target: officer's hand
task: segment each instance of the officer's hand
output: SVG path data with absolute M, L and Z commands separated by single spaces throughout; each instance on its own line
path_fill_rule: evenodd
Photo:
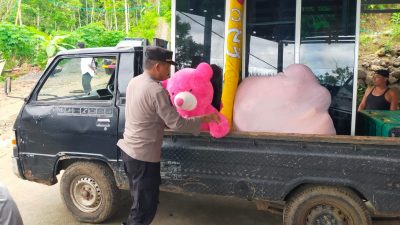
M 220 118 L 218 114 L 216 113 L 210 113 L 212 114 L 203 115 L 201 118 L 201 122 L 203 123 L 207 123 L 214 122 L 218 123 L 220 122 Z

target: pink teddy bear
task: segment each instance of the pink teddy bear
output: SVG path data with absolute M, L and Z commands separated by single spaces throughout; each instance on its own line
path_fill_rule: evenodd
M 217 112 L 220 118 L 220 123 L 213 122 L 201 124 L 201 130 L 209 130 L 212 136 L 216 138 L 220 138 L 223 137 L 229 133 L 230 127 L 227 119 L 214 108 L 211 103 L 213 98 L 213 88 L 210 80 L 213 74 L 213 71 L 210 65 L 206 63 L 200 63 L 196 69 L 188 68 L 182 69 L 177 72 L 169 79 L 163 83 L 170 95 L 171 102 L 172 102 L 181 116 L 185 118 L 194 117 Z

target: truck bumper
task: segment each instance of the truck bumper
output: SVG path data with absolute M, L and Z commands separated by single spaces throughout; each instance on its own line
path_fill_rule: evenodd
M 13 148 L 14 156 L 12 158 L 12 169 L 14 174 L 18 177 L 22 179 L 25 179 L 22 172 L 22 167 L 21 162 L 18 156 L 15 156 L 19 154 L 14 154 L 17 152 L 17 148 L 15 145 Z

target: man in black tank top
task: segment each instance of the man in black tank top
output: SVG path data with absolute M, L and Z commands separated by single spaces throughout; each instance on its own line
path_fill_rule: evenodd
M 398 100 L 397 91 L 389 88 L 388 85 L 389 72 L 386 70 L 378 70 L 374 72 L 373 78 L 374 86 L 367 88 L 363 97 L 362 101 L 359 106 L 358 111 L 367 110 L 397 110 L 398 106 Z

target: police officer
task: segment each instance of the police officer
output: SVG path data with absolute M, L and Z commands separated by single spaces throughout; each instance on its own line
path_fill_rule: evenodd
M 121 150 L 122 158 L 127 176 L 129 181 L 131 195 L 133 202 L 126 224 L 131 225 L 147 225 L 151 223 L 156 213 L 159 195 L 159 186 L 161 182 L 160 171 L 161 146 L 165 127 L 176 130 L 198 134 L 200 131 L 200 124 L 204 122 L 219 122 L 219 118 L 217 114 L 210 114 L 199 117 L 186 119 L 181 117 L 171 103 L 167 92 L 162 86 L 160 82 L 169 78 L 171 65 L 177 65 L 172 59 L 172 52 L 163 48 L 150 46 L 146 48 L 145 52 L 144 67 L 144 73 L 132 79 L 127 86 L 125 116 L 126 116 L 125 127 L 123 138 L 119 140 L 117 144 Z

